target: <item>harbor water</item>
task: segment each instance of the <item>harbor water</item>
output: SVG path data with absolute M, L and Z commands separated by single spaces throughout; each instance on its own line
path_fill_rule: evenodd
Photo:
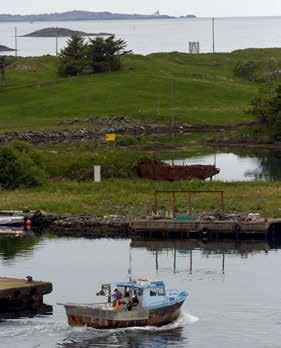
M 191 347 L 279 347 L 281 318 L 280 309 L 280 274 L 281 251 L 278 247 L 262 242 L 220 243 L 212 242 L 205 244 L 200 242 L 184 241 L 135 241 L 129 240 L 56 238 L 40 237 L 27 237 L 18 239 L 0 239 L 1 276 L 24 277 L 29 274 L 38 279 L 51 281 L 54 286 L 53 293 L 45 297 L 45 303 L 53 306 L 53 314 L 10 320 L 5 320 L 0 323 L 0 347 L 26 348 L 35 347 L 67 347 L 71 348 L 104 347 L 142 347 L 146 348 Z M 163 279 L 168 287 L 183 289 L 189 291 L 189 297 L 182 309 L 182 314 L 176 322 L 161 328 L 146 327 L 105 331 L 85 328 L 72 328 L 67 325 L 64 308 L 55 303 L 67 302 L 90 303 L 96 301 L 95 294 L 102 282 L 127 280 L 130 249 L 132 261 L 132 272 L 134 276 L 151 279 Z
M 188 48 L 189 42 L 200 42 L 201 52 L 212 52 L 212 22 L 210 18 L 198 18 L 192 19 L 189 18 L 185 19 L 145 20 L 68 21 L 60 22 L 8 23 L 4 22 L 0 23 L 0 45 L 5 45 L 14 49 L 15 46 L 14 41 L 15 27 L 17 27 L 19 56 L 38 56 L 46 54 L 55 54 L 56 50 L 56 42 L 55 38 L 39 38 L 21 37 L 21 36 L 46 27 L 62 27 L 92 33 L 99 33 L 101 32 L 112 33 L 128 42 L 128 48 L 136 53 L 143 54 L 147 54 L 155 52 L 166 52 L 174 51 L 187 52 Z M 275 47 L 280 47 L 280 33 L 281 17 L 244 17 L 242 18 L 217 18 L 215 24 L 215 48 L 217 52 L 229 52 L 234 50 L 252 47 L 256 48 Z M 63 48 L 67 39 L 63 38 L 59 38 L 59 48 Z
M 188 158 L 172 160 L 167 161 L 168 163 L 178 165 L 194 165 L 196 164 L 213 165 L 220 169 L 220 173 L 213 177 L 213 180 L 229 182 L 234 181 L 246 181 L 269 180 L 281 180 L 281 153 L 277 151 L 263 150 L 261 149 L 253 151 L 250 150 L 246 151 L 240 151 L 236 149 L 235 153 L 229 152 L 214 153 L 203 155 L 199 154 Z

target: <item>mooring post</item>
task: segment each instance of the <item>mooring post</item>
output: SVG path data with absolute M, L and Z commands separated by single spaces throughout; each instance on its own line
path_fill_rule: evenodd
M 174 249 L 174 273 L 176 273 L 176 246 Z
M 156 258 L 156 270 L 157 272 L 159 268 L 158 257 L 158 252 L 156 249 L 156 256 L 155 254 Z
M 225 272 L 225 253 L 223 249 L 223 253 L 222 266 L 222 274 L 226 273 Z
M 193 259 L 192 248 L 190 251 L 190 275 L 192 275 L 193 263 Z

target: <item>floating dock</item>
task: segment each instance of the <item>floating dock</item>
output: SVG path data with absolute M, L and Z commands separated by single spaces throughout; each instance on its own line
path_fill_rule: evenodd
M 0 281 L 0 314 L 12 311 L 16 311 L 36 309 L 45 306 L 43 302 L 43 296 L 52 292 L 53 288 L 52 283 L 48 282 L 37 281 L 33 281 L 31 277 L 28 279 L 2 278 L 1 276 Z
M 130 227 L 136 236 L 140 236 L 150 238 L 161 238 L 165 239 L 170 238 L 195 239 L 237 239 L 269 239 L 273 240 L 281 238 L 281 219 L 259 219 L 255 221 L 237 221 L 225 220 L 203 221 L 198 220 L 190 221 L 179 221 L 175 219 L 152 219 L 145 219 L 135 220 L 130 223 Z

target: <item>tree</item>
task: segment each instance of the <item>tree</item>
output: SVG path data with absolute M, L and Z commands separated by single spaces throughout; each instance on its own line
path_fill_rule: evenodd
M 65 48 L 61 50 L 60 55 L 59 74 L 65 76 L 76 76 L 82 74 L 86 70 L 87 64 L 86 46 L 83 38 L 79 35 L 73 35 L 67 42 L 67 44 Z
M 109 71 L 116 71 L 121 69 L 121 64 L 120 57 L 131 52 L 125 50 L 127 44 L 124 40 L 120 39 L 115 39 L 115 36 L 111 36 L 105 39 L 101 37 L 96 38 L 90 40 L 87 49 L 92 71 L 95 73 L 99 73 Z
M 75 76 L 90 72 L 93 73 L 97 73 L 120 70 L 121 66 L 121 62 L 120 57 L 130 52 L 125 50 L 127 45 L 125 41 L 121 39 L 115 39 L 114 35 L 105 39 L 101 37 L 89 40 L 89 43 L 85 43 L 84 39 L 78 35 L 74 35 L 68 40 L 67 45 L 60 53 L 60 58 L 59 73 L 64 76 Z
M 258 96 L 252 102 L 250 110 L 250 114 L 254 116 L 257 122 L 256 131 L 260 133 L 265 133 L 269 136 L 271 140 L 276 141 L 281 141 L 281 85 L 278 86 L 273 88 L 273 87 L 261 90 Z

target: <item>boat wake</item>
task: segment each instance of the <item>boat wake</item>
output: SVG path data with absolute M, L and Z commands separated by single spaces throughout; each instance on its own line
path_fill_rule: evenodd
M 200 319 L 196 317 L 191 315 L 192 314 L 184 313 L 182 312 L 178 318 L 178 319 L 171 323 L 164 326 L 158 327 L 153 326 L 139 327 L 134 327 L 123 329 L 118 329 L 116 330 L 130 331 L 134 330 L 145 331 L 153 331 L 157 332 L 173 330 L 177 328 L 182 327 L 186 325 L 195 323 Z M 117 331 L 115 330 L 117 329 L 113 330 L 111 331 Z
M 167 344 L 168 341 L 172 345 L 183 346 L 184 348 L 182 333 L 183 328 L 187 325 L 191 325 L 200 319 L 187 313 L 182 313 L 176 321 L 165 326 L 159 327 L 148 326 L 144 327 L 136 327 L 117 329 L 101 330 L 90 328 L 72 328 L 72 332 L 57 346 L 67 348 L 98 347 L 118 347 L 116 346 L 128 347 L 135 346 L 148 348 L 151 347 L 160 347 Z
M 165 326 L 159 327 L 148 326 L 146 327 L 135 327 L 119 329 L 101 330 L 91 328 L 75 327 L 68 326 L 66 322 L 57 322 L 48 317 L 25 318 L 17 320 L 8 320 L 1 322 L 0 340 L 8 346 L 13 342 L 13 347 L 29 347 L 23 344 L 23 340 L 28 339 L 32 336 L 32 341 L 42 347 L 62 347 L 66 348 L 71 347 L 94 347 L 105 346 L 112 347 L 122 343 L 124 347 L 130 347 L 131 343 L 135 343 L 142 347 L 149 347 L 151 342 L 158 343 L 162 343 L 167 340 L 173 342 L 180 339 L 180 333 L 183 328 L 198 321 L 198 318 L 188 313 L 182 313 L 177 320 Z M 135 336 L 136 331 L 139 333 Z M 47 339 L 48 344 L 45 345 Z

